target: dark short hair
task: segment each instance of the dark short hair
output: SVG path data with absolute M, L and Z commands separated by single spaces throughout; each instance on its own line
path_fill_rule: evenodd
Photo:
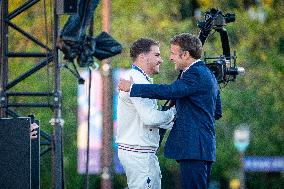
M 183 33 L 177 35 L 172 38 L 170 43 L 173 45 L 177 45 L 184 51 L 188 51 L 191 56 L 195 59 L 200 59 L 202 54 L 202 44 L 199 38 L 194 35 L 187 33 Z
M 159 42 L 149 38 L 141 38 L 137 40 L 132 44 L 132 46 L 130 48 L 130 57 L 131 57 L 133 61 L 137 58 L 139 54 L 143 53 L 147 53 L 150 52 L 151 48 L 151 46 L 155 45 L 158 46 L 159 46 Z

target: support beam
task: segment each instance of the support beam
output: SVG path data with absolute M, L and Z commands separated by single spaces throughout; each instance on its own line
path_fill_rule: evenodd
M 112 182 L 112 162 L 113 152 L 112 148 L 113 126 L 113 120 L 112 109 L 113 101 L 112 80 L 111 59 L 107 59 L 102 61 L 102 66 L 103 96 L 103 142 L 102 159 L 101 157 L 102 163 L 102 174 L 101 189 L 113 189 Z M 103 31 L 110 33 L 110 26 L 111 0 L 103 0 L 102 15 L 102 21 Z
M 35 4 L 39 2 L 41 0 L 30 0 L 26 2 L 21 6 L 16 9 L 8 15 L 8 19 L 11 20 L 17 16 L 31 7 Z
M 53 96 L 53 93 L 49 92 L 8 92 L 5 94 L 9 97 L 10 96 L 46 96 L 50 97 Z
M 52 121 L 50 122 L 53 126 L 52 150 L 52 169 L 53 175 L 52 179 L 53 187 L 51 188 L 58 189 L 64 189 L 63 156 L 63 146 L 62 135 L 63 121 L 61 118 L 61 103 L 62 99 L 61 92 L 61 84 L 60 65 L 58 55 L 58 50 L 56 46 L 56 42 L 58 38 L 59 26 L 60 25 L 59 20 L 59 16 L 57 13 L 57 0 L 54 0 L 53 7 L 54 7 L 53 12 L 54 19 L 53 32 L 53 57 L 55 77 L 54 82 L 54 116 Z
M 47 53 L 33 52 L 10 52 L 6 55 L 11 58 L 24 57 L 49 57 L 53 54 L 50 53 Z
M 51 49 L 44 44 L 38 39 L 33 36 L 18 26 L 10 21 L 6 19 L 5 21 L 10 27 L 14 29 L 27 38 L 32 41 L 36 44 L 43 48 L 44 48 L 49 51 L 51 51 Z
M 7 90 L 13 87 L 25 79 L 30 76 L 44 67 L 53 60 L 53 57 L 48 57 L 48 58 L 41 61 L 41 62 L 36 65 L 31 69 L 19 76 L 19 77 L 8 83 L 4 89 Z
M 8 15 L 8 1 L 2 1 L 0 4 L 1 5 L 0 10 L 0 58 L 0 106 L 0 117 L 6 117 L 7 115 L 6 111 L 7 109 L 7 99 L 5 93 L 5 89 L 8 82 L 8 59 L 6 55 L 8 51 L 8 26 L 6 22 L 4 22 L 4 21 Z

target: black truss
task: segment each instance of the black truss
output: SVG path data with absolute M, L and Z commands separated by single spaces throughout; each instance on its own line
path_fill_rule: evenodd
M 41 0 L 32 0 L 25 2 L 25 3 L 16 9 L 8 15 L 8 19 L 11 20 L 17 16 L 31 7 L 35 4 Z
M 61 95 L 60 72 L 60 66 L 58 60 L 58 51 L 56 47 L 56 41 L 58 33 L 59 22 L 59 18 L 56 12 L 57 0 L 53 0 L 53 24 L 52 28 L 53 34 L 53 43 L 52 47 L 49 47 L 31 34 L 24 30 L 19 26 L 12 22 L 12 20 L 28 9 L 36 5 L 41 0 L 28 0 L 11 12 L 8 11 L 9 4 L 14 2 L 11 0 L 0 1 L 0 79 L 0 118 L 5 117 L 21 117 L 17 111 L 18 108 L 26 108 L 30 107 L 43 108 L 48 108 L 53 110 L 53 135 L 47 133 L 41 130 L 40 133 L 41 139 L 40 143 L 43 149 L 42 149 L 40 154 L 41 156 L 52 150 L 52 166 L 53 175 L 52 180 L 53 188 L 60 189 L 64 188 L 63 165 L 63 155 L 62 128 L 63 124 L 61 120 Z M 21 91 L 21 92 L 10 91 L 10 90 L 16 88 L 19 83 L 24 82 L 24 80 L 48 65 L 48 64 L 52 62 L 54 66 L 54 86 L 52 91 L 42 92 Z M 12 29 L 16 31 L 24 37 L 35 43 L 35 44 L 43 49 L 46 53 L 38 52 L 16 52 L 8 49 L 9 39 L 14 36 L 9 36 L 9 29 Z M 9 74 L 8 76 L 9 65 L 13 62 L 13 58 L 40 58 L 39 62 L 29 70 L 21 74 L 13 80 L 9 82 Z M 29 103 L 15 102 L 11 103 L 9 99 L 17 96 L 20 96 L 29 99 Z M 47 97 L 46 101 L 36 102 L 34 101 L 33 97 Z
M 49 57 L 53 55 L 51 53 L 47 53 L 31 52 L 8 52 L 7 56 L 11 58 L 22 57 Z
M 27 78 L 44 67 L 49 63 L 54 60 L 53 59 L 52 57 L 48 57 L 48 58 L 43 60 L 36 65 L 32 68 L 26 72 L 19 76 L 19 77 L 8 83 L 4 89 L 4 90 L 8 90 L 16 85 L 20 82 Z
M 6 92 L 6 95 L 9 96 L 53 96 L 53 93 L 49 92 L 14 92 L 10 91 L 12 92 Z
M 41 47 L 47 49 L 45 50 L 51 51 L 51 49 L 44 44 L 39 40 L 34 37 L 30 34 L 19 27 L 17 25 L 6 19 L 5 20 L 5 21 L 10 27 L 14 29 L 27 38 L 35 43 Z

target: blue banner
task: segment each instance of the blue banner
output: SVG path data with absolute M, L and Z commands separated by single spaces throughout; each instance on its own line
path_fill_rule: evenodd
M 284 156 L 246 156 L 244 159 L 244 170 L 248 172 L 279 172 L 284 171 Z

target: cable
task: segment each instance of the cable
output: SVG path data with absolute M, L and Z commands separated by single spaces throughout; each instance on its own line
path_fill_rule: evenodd
M 90 117 L 91 101 L 91 91 L 92 75 L 92 69 L 91 67 L 87 67 L 89 68 L 89 83 L 88 100 L 88 119 L 87 126 L 88 124 L 87 128 L 88 126 L 87 133 L 87 150 L 86 154 L 87 152 L 86 163 L 86 167 L 85 184 L 85 189 L 88 189 L 89 187 L 89 141 L 90 135 L 89 137 L 90 133 Z
M 90 118 L 91 100 L 91 91 L 92 73 L 92 68 L 93 67 L 89 66 L 89 83 L 88 106 L 88 123 L 87 140 L 87 150 L 86 167 L 85 185 L 85 188 L 87 189 L 89 188 L 89 156 L 89 144 L 90 122 Z M 94 30 L 93 26 L 94 22 L 94 16 L 92 16 L 91 19 L 89 29 L 89 35 L 92 36 L 93 36 Z M 74 63 L 73 66 L 75 67 Z

